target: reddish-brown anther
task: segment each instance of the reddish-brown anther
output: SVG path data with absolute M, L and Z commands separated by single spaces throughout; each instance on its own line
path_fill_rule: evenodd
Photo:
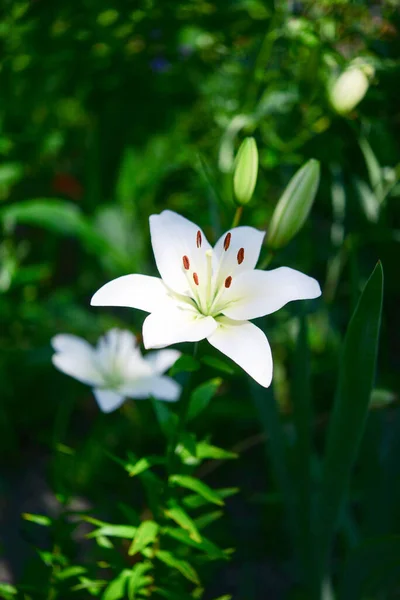
M 227 251 L 230 245 L 231 239 L 231 234 L 232 233 L 228 232 L 224 240 L 224 250 Z
M 239 265 L 244 261 L 244 248 L 240 248 L 237 255 L 237 261 Z
M 202 243 L 202 235 L 200 229 L 198 232 L 197 230 L 196 241 L 197 248 L 200 248 Z
M 225 287 L 228 288 L 229 288 L 232 282 L 232 278 L 233 277 L 229 276 L 225 279 Z
M 199 280 L 198 276 L 196 272 L 193 273 L 193 277 L 194 283 L 198 286 L 199 284 Z
M 188 257 L 185 254 L 182 258 L 184 268 L 187 270 L 189 270 L 190 266 L 190 262 Z

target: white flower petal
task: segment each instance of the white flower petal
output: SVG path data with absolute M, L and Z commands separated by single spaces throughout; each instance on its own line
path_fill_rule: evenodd
M 217 324 L 211 316 L 206 317 L 193 311 L 175 309 L 170 311 L 161 311 L 150 314 L 145 320 L 143 326 L 143 339 L 145 348 L 162 348 L 175 343 L 184 342 L 196 342 L 209 336 L 216 329 Z
M 152 394 L 155 398 L 159 400 L 170 401 L 176 401 L 178 400 L 182 390 L 181 386 L 175 381 L 171 378 L 166 376 L 160 376 L 152 378 Z
M 171 301 L 166 287 L 161 279 L 139 274 L 133 274 L 120 277 L 109 282 L 100 288 L 94 295 L 91 300 L 91 305 L 96 306 L 130 307 L 149 312 L 159 309 Z
M 212 335 L 207 338 L 210 344 L 219 350 L 235 362 L 251 376 L 254 380 L 264 387 L 269 387 L 272 379 L 273 367 L 272 356 L 269 343 L 264 333 L 257 327 L 253 324 L 246 321 L 235 321 L 222 317 L 218 318 L 219 326 L 218 328 Z
M 72 334 L 57 334 L 51 339 L 51 343 L 53 348 L 56 352 L 60 352 L 90 354 L 93 352 L 93 347 L 84 339 L 80 337 L 76 336 Z
M 240 320 L 248 320 L 267 315 L 277 311 L 290 301 L 298 300 L 313 299 L 321 296 L 321 290 L 319 284 L 315 279 L 289 267 L 281 267 L 270 271 L 256 270 L 244 273 L 233 279 L 230 287 L 224 295 L 225 307 L 220 311 L 229 318 Z
M 102 385 L 104 380 L 100 372 L 97 370 L 93 350 L 88 343 L 89 348 L 92 352 L 90 353 L 86 347 L 83 351 L 81 347 L 76 346 L 76 349 L 60 352 L 56 352 L 52 357 L 53 365 L 60 371 L 81 382 L 90 385 Z
M 150 228 L 152 245 L 157 267 L 162 278 L 168 287 L 180 294 L 192 296 L 193 280 L 193 273 L 196 273 L 200 281 L 204 280 L 206 271 L 206 259 L 205 254 L 206 250 L 211 248 L 202 230 L 195 224 L 174 212 L 166 210 L 159 215 L 150 215 Z M 183 262 L 184 255 L 189 260 L 189 270 L 184 269 Z M 197 243 L 201 238 L 201 245 Z
M 127 397 L 135 399 L 145 399 L 151 396 L 160 400 L 171 401 L 175 401 L 178 399 L 181 392 L 181 386 L 170 377 L 157 375 L 130 382 L 121 387 L 120 391 Z
M 254 269 L 258 260 L 265 233 L 249 226 L 240 226 L 229 231 L 220 238 L 215 246 L 213 253 L 213 270 L 220 285 L 224 285 L 226 278 L 230 276 L 233 277 L 237 274 Z M 226 237 L 230 234 L 230 237 Z
M 177 360 L 181 356 L 181 352 L 176 350 L 168 349 L 169 350 L 164 350 L 152 352 L 148 353 L 144 358 L 145 361 L 150 364 L 151 367 L 154 374 L 161 375 L 167 371 Z
M 94 389 L 93 392 L 100 409 L 102 410 L 102 412 L 108 413 L 113 411 L 120 407 L 125 401 L 125 397 L 119 393 L 111 390 L 99 389 Z

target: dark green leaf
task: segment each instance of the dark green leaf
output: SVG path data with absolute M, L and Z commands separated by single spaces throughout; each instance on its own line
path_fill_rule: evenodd
M 397 589 L 400 581 L 400 536 L 392 536 L 371 540 L 355 549 L 348 558 L 343 574 L 339 588 L 338 600 L 363 600 L 370 597 L 379 597 Z
M 211 560 L 220 559 L 227 559 L 225 552 L 202 535 L 201 543 L 196 541 L 184 530 L 173 527 L 165 527 L 163 530 L 163 534 L 168 536 L 184 544 L 202 551 L 206 553 L 208 558 Z
M 382 305 L 383 287 L 383 267 L 378 263 L 366 285 L 350 322 L 346 335 L 342 352 L 338 384 L 333 411 L 330 421 L 324 463 L 323 478 L 318 511 L 319 552 L 322 560 L 321 568 L 325 568 L 335 531 L 343 504 L 351 473 L 363 432 L 368 411 L 375 373 Z
M 218 390 L 222 382 L 222 378 L 214 378 L 202 384 L 195 389 L 191 394 L 189 407 L 188 414 L 188 420 L 192 419 L 200 414 L 207 406 Z
M 170 567 L 174 568 L 180 572 L 185 578 L 194 583 L 198 585 L 200 584 L 199 578 L 196 572 L 192 566 L 186 561 L 176 558 L 172 553 L 167 551 L 158 550 L 155 555 L 159 560 L 163 562 Z
M 188 355 L 181 355 L 178 359 L 170 369 L 170 375 L 173 376 L 179 373 L 186 372 L 194 372 L 199 370 L 200 366 L 199 361 L 192 356 Z
M 193 494 L 187 496 L 183 498 L 182 502 L 188 507 L 193 509 L 202 507 L 208 504 L 208 500 L 202 496 L 197 494 Z M 238 493 L 239 488 L 222 488 L 218 490 L 213 490 L 215 494 L 217 494 L 221 500 L 222 499 L 229 497 Z
M 231 375 L 235 373 L 235 369 L 232 365 L 221 359 L 213 356 L 204 356 L 201 358 L 201 362 L 224 373 Z

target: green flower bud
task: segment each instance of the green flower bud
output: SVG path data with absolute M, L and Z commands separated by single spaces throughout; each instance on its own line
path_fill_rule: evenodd
M 369 87 L 369 79 L 373 74 L 373 69 L 368 65 L 355 63 L 346 69 L 331 85 L 328 94 L 330 102 L 334 110 L 339 114 L 344 115 L 352 111 L 364 97 Z
M 256 142 L 253 137 L 246 137 L 243 141 L 240 147 L 236 158 L 233 182 L 234 186 L 234 192 L 237 202 L 243 205 L 248 203 L 251 199 L 256 185 L 258 170 L 258 152 Z
M 278 202 L 275 208 L 267 235 L 267 245 L 272 249 L 277 249 L 286 245 L 297 233 L 301 228 L 306 220 L 311 209 L 319 184 L 320 168 L 319 163 L 316 159 L 311 159 L 297 171 L 290 181 Z

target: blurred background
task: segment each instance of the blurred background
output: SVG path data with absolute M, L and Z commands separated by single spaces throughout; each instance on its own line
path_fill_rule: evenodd
M 275 2 L 256 0 L 131 0 L 64 2 L 3 0 L 0 16 L 0 527 L 1 538 L 0 581 L 33 585 L 48 572 L 33 546 L 48 547 L 49 540 L 21 520 L 22 511 L 56 515 L 61 501 L 116 520 L 120 495 L 138 507 L 142 500 L 103 450 L 122 455 L 128 450 L 162 452 L 163 443 L 150 403 L 128 403 L 113 415 L 101 415 L 89 389 L 56 371 L 51 363 L 50 337 L 61 332 L 75 333 L 95 342 L 110 326 L 128 327 L 140 335 L 143 313 L 126 309 L 91 309 L 90 296 L 107 280 L 131 272 L 155 274 L 147 217 L 168 207 L 201 224 L 212 243 L 230 226 L 235 210 L 232 194 L 232 170 L 235 153 L 246 134 L 257 138 L 261 167 L 254 199 L 244 210 L 242 222 L 267 231 L 273 210 L 290 177 L 310 157 L 321 162 L 321 183 L 310 218 L 295 239 L 272 259 L 271 266 L 290 265 L 320 280 L 324 299 L 313 306 L 308 317 L 312 361 L 313 431 L 317 450 L 322 447 L 337 378 L 338 354 L 345 330 L 360 293 L 378 258 L 385 271 L 385 294 L 377 380 L 353 486 L 352 511 L 341 527 L 335 560 L 340 564 L 348 547 L 369 536 L 400 532 L 400 412 L 398 402 L 400 363 L 399 311 L 400 175 L 400 14 L 397 0 Z M 241 451 L 238 461 L 208 465 L 203 475 L 207 482 L 222 487 L 238 485 L 242 492 L 227 502 L 227 517 L 213 528 L 213 537 L 237 549 L 230 564 L 215 565 L 206 576 L 207 599 L 226 592 L 248 600 L 300 598 L 292 562 L 287 521 L 268 455 L 268 439 L 238 370 L 207 347 L 207 377 L 223 377 L 219 393 L 195 426 L 220 446 Z M 298 330 L 298 307 L 290 305 L 265 321 L 275 360 L 274 392 L 290 437 L 292 355 Z M 83 531 L 69 541 L 70 556 L 86 554 Z

